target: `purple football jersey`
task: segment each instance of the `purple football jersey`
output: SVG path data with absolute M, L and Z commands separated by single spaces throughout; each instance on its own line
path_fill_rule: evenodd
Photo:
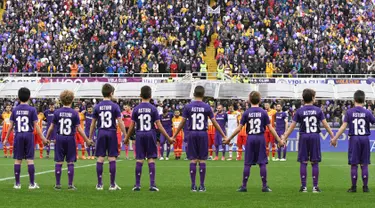
M 285 131 L 285 121 L 287 118 L 287 114 L 284 112 L 277 112 L 276 115 L 276 131 Z
M 93 113 L 89 114 L 91 113 L 86 112 L 85 115 L 85 132 L 86 134 L 89 133 L 92 122 L 93 117 Z
M 135 107 L 132 113 L 132 119 L 136 124 L 136 131 L 139 132 L 146 132 L 150 131 L 155 130 L 155 126 L 154 123 L 160 119 L 158 112 L 156 107 L 149 103 L 140 103 L 139 105 Z
M 349 131 L 348 135 L 351 136 L 367 136 L 371 134 L 370 131 L 370 124 L 374 124 L 375 122 L 375 118 L 370 111 L 365 109 L 362 107 L 357 106 L 348 110 L 344 118 L 344 122 L 347 122 L 348 124 Z
M 50 126 L 53 122 L 54 118 L 54 112 L 56 111 L 47 110 L 44 112 L 44 116 L 46 120 L 47 124 L 47 128 L 48 130 Z
M 78 114 L 74 109 L 66 107 L 64 107 L 55 111 L 54 114 L 53 124 L 55 125 L 55 128 L 58 135 L 67 136 L 74 136 L 76 132 L 77 127 L 80 123 L 79 115 Z
M 320 108 L 312 105 L 306 105 L 298 109 L 293 118 L 293 122 L 294 121 L 300 124 L 299 131 L 301 133 L 320 133 L 320 125 L 319 125 L 321 121 L 325 120 L 325 116 Z
M 169 113 L 164 116 L 163 114 L 161 115 L 160 116 L 161 123 L 164 128 L 167 132 L 172 132 L 172 121 L 173 115 L 170 113 Z
M 259 107 L 252 107 L 247 110 L 246 110 L 241 119 L 241 125 L 246 125 L 246 131 L 248 135 L 255 135 L 264 134 L 266 127 L 270 122 L 269 117 L 266 111 Z
M 14 108 L 12 112 L 10 119 L 14 124 L 14 128 L 17 135 L 17 133 L 29 132 L 33 132 L 34 130 L 34 124 L 38 119 L 36 109 L 26 104 L 21 104 Z
M 207 131 L 208 127 L 208 118 L 211 118 L 210 119 L 214 117 L 211 107 L 207 104 L 201 101 L 192 101 L 190 104 L 186 105 L 183 111 L 182 117 L 188 120 L 189 120 L 188 125 L 188 131 Z
M 226 126 L 228 122 L 228 115 L 224 112 L 222 113 L 217 113 L 215 116 L 215 118 L 221 129 L 225 132 Z
M 103 129 L 116 131 L 116 120 L 121 117 L 121 112 L 119 106 L 115 103 L 111 101 L 107 100 L 104 100 L 97 104 L 94 109 L 93 116 L 97 121 L 97 129 Z

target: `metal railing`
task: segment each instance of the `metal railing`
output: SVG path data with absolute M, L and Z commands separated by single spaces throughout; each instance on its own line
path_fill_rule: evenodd
M 174 77 L 183 77 L 191 74 L 193 78 L 198 78 L 217 79 L 217 72 L 209 72 L 205 73 L 195 72 L 193 73 L 136 73 L 132 74 L 112 73 L 77 73 L 75 77 L 151 77 L 165 78 Z M 252 78 L 333 78 L 333 79 L 337 78 L 358 79 L 363 78 L 363 79 L 375 77 L 375 74 L 297 74 L 292 76 L 289 74 L 275 73 L 270 76 L 265 73 L 252 73 L 247 75 L 247 77 Z M 72 77 L 70 73 L 48 73 L 44 72 L 32 73 L 21 73 L 23 72 L 12 73 L 0 72 L 0 78 L 3 77 Z M 229 74 L 224 77 L 229 78 Z M 239 75 L 244 76 L 240 72 Z

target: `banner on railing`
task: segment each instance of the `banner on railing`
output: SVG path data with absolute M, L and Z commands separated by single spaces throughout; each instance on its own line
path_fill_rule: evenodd
M 265 84 L 272 83 L 276 83 L 276 79 L 272 78 L 250 78 L 249 81 L 250 83 L 255 84 Z
M 326 83 L 329 84 L 366 84 L 368 80 L 369 79 L 363 79 L 349 78 L 351 79 L 347 78 L 349 79 L 326 79 Z
M 85 83 L 92 82 L 111 83 L 119 83 L 138 82 L 142 82 L 142 78 L 140 77 L 117 78 L 105 77 L 88 77 L 70 78 L 66 78 L 64 77 L 58 78 L 42 77 L 40 80 L 41 83 L 59 83 L 63 82 L 68 83 Z
M 144 77 L 143 79 L 142 77 L 142 82 L 145 83 L 152 83 L 150 84 L 160 83 L 167 82 L 168 78 L 162 78 L 154 77 L 156 78 L 148 77 Z
M 5 78 L 1 78 L 2 82 L 2 83 L 17 82 L 33 82 L 38 83 L 40 81 L 40 77 L 3 77 Z
M 276 83 L 283 84 L 294 84 L 292 85 L 301 84 L 324 84 L 326 83 L 326 79 L 322 78 L 276 78 Z

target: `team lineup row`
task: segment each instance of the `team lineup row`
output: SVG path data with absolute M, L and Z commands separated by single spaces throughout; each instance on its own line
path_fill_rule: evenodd
M 164 128 L 156 107 L 150 104 L 151 94 L 151 88 L 147 86 L 142 87 L 140 94 L 142 102 L 132 110 L 130 127 L 125 129 L 119 106 L 112 101 L 115 88 L 109 84 L 104 84 L 102 88 L 103 100 L 94 107 L 88 138 L 81 126 L 78 112 L 71 108 L 75 93 L 65 90 L 60 95 L 60 99 L 64 107 L 56 110 L 53 114 L 53 121 L 48 130 L 45 138 L 37 124 L 38 120 L 36 109 L 26 104 L 30 98 L 30 91 L 26 88 L 21 88 L 18 93 L 21 104 L 14 108 L 10 117 L 9 130 L 5 137 L 4 144 L 7 143 L 13 128 L 15 132 L 14 155 L 15 189 L 20 189 L 20 172 L 22 160 L 26 159 L 30 178 L 29 190 L 39 188 L 34 179 L 35 173 L 34 160 L 34 142 L 33 133 L 34 129 L 44 144 L 48 144 L 48 139 L 56 130 L 55 155 L 55 172 L 56 180 L 55 189 L 61 189 L 60 179 L 63 162 L 66 161 L 68 165 L 68 189 L 75 190 L 73 183 L 74 173 L 74 163 L 77 157 L 75 136 L 77 131 L 88 145 L 93 145 L 94 130 L 97 129 L 96 149 L 95 154 L 97 160 L 96 169 L 98 182 L 96 186 L 96 190 L 103 190 L 102 174 L 105 157 L 109 159 L 110 181 L 109 190 L 118 190 L 122 189 L 115 183 L 116 173 L 116 159 L 118 155 L 117 125 L 125 137 L 124 143 L 129 144 L 130 137 L 136 130 L 136 158 L 135 183 L 133 191 L 141 191 L 140 181 L 143 163 L 147 158 L 150 178 L 150 191 L 159 191 L 155 182 L 155 161 L 158 157 L 158 151 L 156 139 L 156 128 L 160 131 L 161 136 L 171 144 L 175 143 L 180 139 L 179 134 L 185 125 L 185 138 L 187 145 L 187 157 L 190 161 L 191 191 L 196 192 L 206 192 L 205 182 L 206 168 L 206 161 L 209 155 L 209 146 L 208 121 L 211 121 L 216 130 L 215 135 L 216 144 L 230 144 L 231 140 L 245 128 L 246 137 L 243 180 L 238 192 L 246 192 L 251 166 L 259 164 L 263 192 L 272 192 L 267 183 L 267 167 L 268 162 L 265 135 L 272 134 L 280 147 L 284 146 L 289 136 L 298 122 L 300 126 L 300 133 L 298 159 L 300 166 L 301 185 L 300 192 L 307 192 L 306 180 L 307 162 L 311 162 L 313 169 L 313 193 L 321 192 L 318 185 L 319 171 L 319 165 L 321 161 L 320 140 L 320 122 L 326 128 L 331 137 L 331 145 L 336 146 L 339 137 L 349 124 L 350 147 L 348 157 L 352 172 L 352 187 L 347 191 L 356 192 L 357 173 L 358 165 L 362 168 L 363 192 L 369 192 L 368 183 L 368 164 L 370 164 L 369 129 L 370 123 L 375 123 L 375 118 L 370 112 L 362 107 L 365 100 L 365 92 L 358 90 L 354 95 L 355 107 L 348 110 L 343 124 L 335 136 L 329 126 L 320 108 L 313 105 L 315 101 L 315 90 L 305 89 L 302 96 L 305 104 L 302 108 L 298 109 L 289 128 L 283 132 L 273 128 L 274 123 L 266 111 L 259 107 L 261 96 L 259 92 L 254 91 L 250 93 L 249 100 L 251 107 L 243 113 L 235 130 L 228 138 L 224 132 L 219 120 L 227 121 L 225 114 L 221 113 L 214 114 L 211 107 L 203 101 L 205 89 L 201 86 L 197 86 L 194 91 L 194 100 L 184 107 L 181 120 L 172 135 Z M 196 181 L 197 164 L 199 164 L 200 184 L 197 188 Z M 286 128 L 287 122 L 284 117 L 281 121 Z

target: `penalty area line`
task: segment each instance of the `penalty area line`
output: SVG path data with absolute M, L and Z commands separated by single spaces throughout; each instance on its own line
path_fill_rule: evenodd
M 89 167 L 96 166 L 96 163 L 92 164 L 91 164 L 79 166 L 75 166 L 74 168 L 76 169 L 85 168 Z M 35 175 L 41 175 L 50 173 L 54 173 L 56 171 L 54 170 L 47 170 L 49 171 L 44 171 L 35 173 Z M 10 180 L 14 180 L 14 176 L 10 177 L 2 178 L 0 178 L 0 182 Z M 27 175 L 21 175 L 20 178 L 29 177 L 28 173 Z M 69 168 L 63 168 L 62 170 L 64 171 L 68 169 Z M 117 160 L 117 162 L 121 162 L 123 160 Z M 104 164 L 108 164 L 110 162 L 104 162 Z

